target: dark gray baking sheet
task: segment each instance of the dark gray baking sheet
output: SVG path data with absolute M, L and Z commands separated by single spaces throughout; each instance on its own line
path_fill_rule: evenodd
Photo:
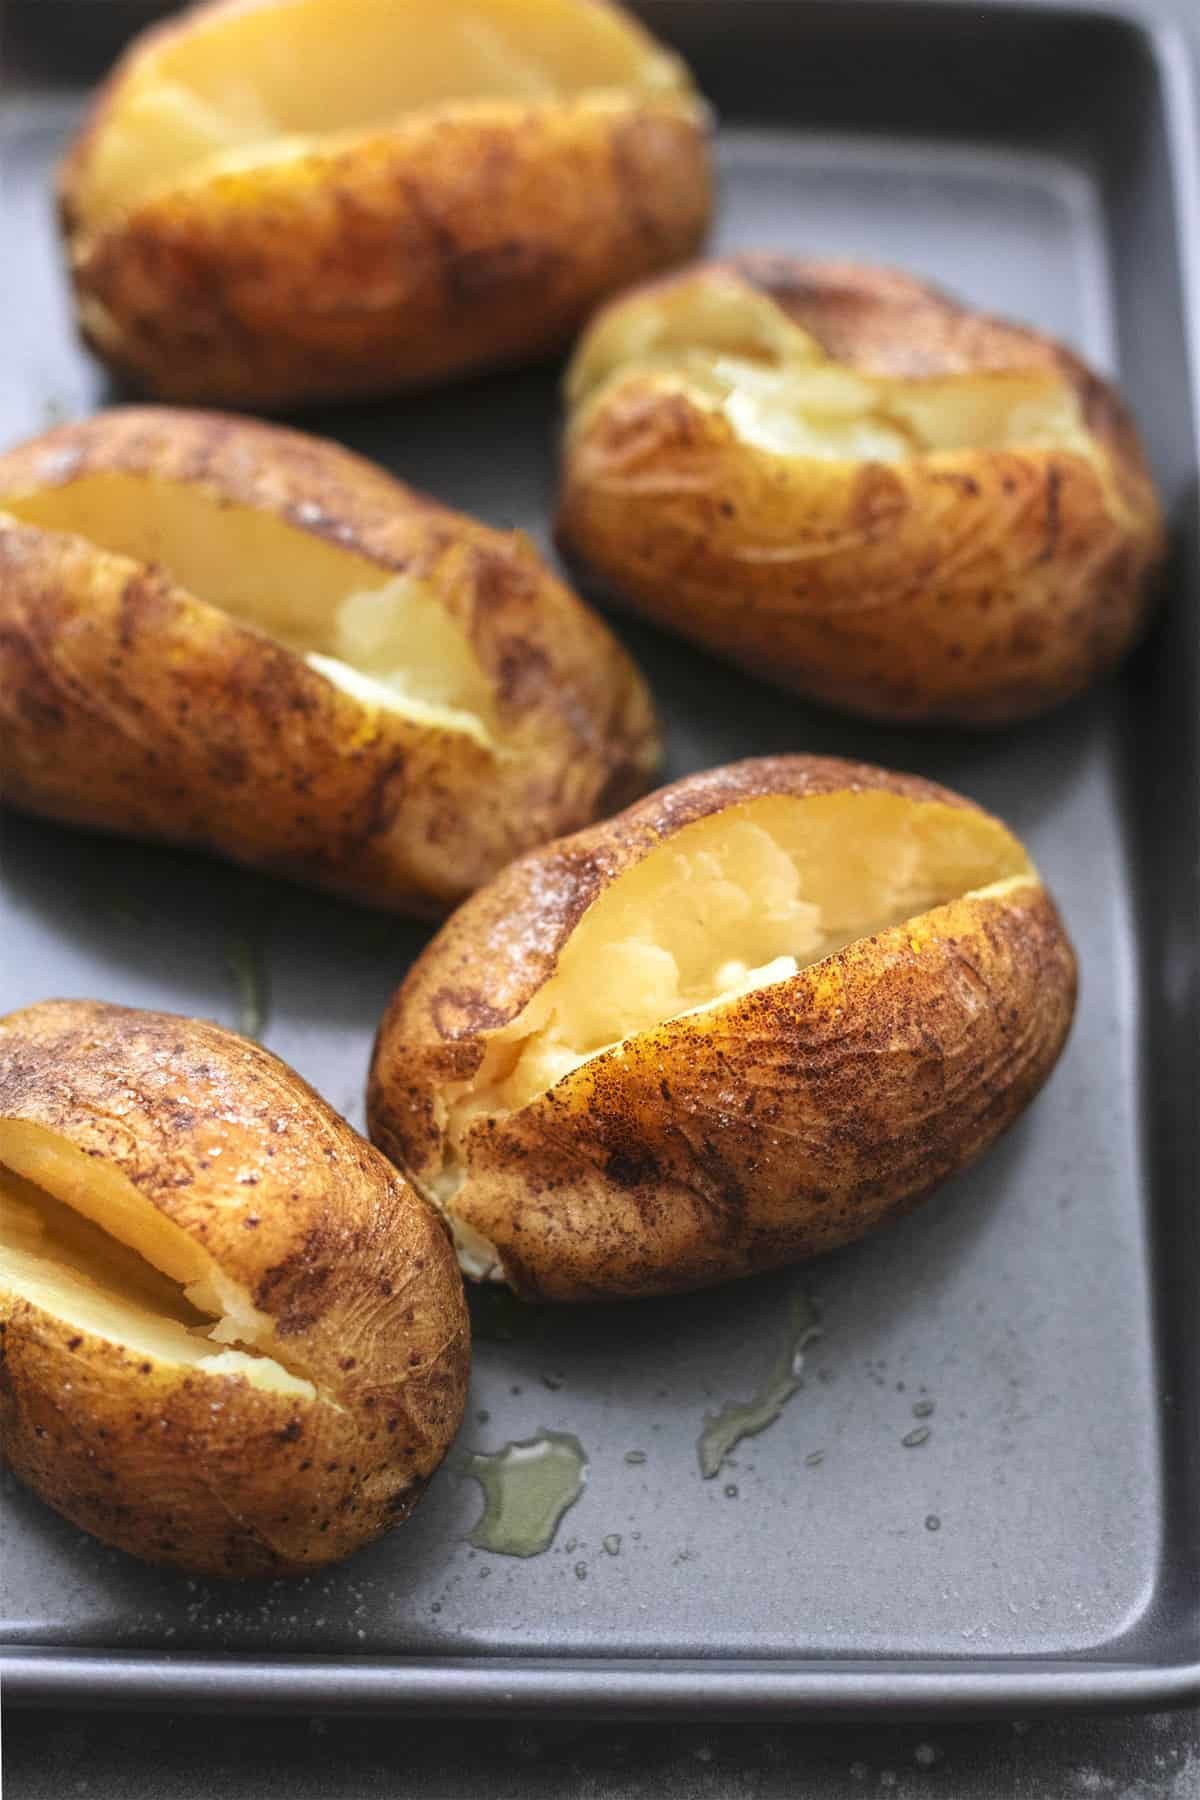
M 681 1300 L 583 1312 L 482 1313 L 465 1446 L 492 1449 L 545 1428 L 576 1432 L 590 1457 L 588 1485 L 547 1555 L 522 1562 L 469 1549 L 480 1490 L 447 1467 L 412 1524 L 340 1569 L 299 1582 L 232 1589 L 146 1569 L 93 1543 L 7 1481 L 3 1496 L 3 1671 L 9 1698 L 261 1707 L 653 1712 L 911 1712 L 1164 1701 L 1200 1691 L 1200 1417 L 1198 1413 L 1196 1147 L 1197 694 L 1196 385 L 1186 314 L 1196 306 L 1196 141 L 1187 57 L 1171 35 L 1084 13 L 765 0 L 665 0 L 642 10 L 693 59 L 723 118 L 720 245 L 796 248 L 904 263 L 983 305 L 1059 332 L 1126 384 L 1177 523 L 1177 550 L 1161 629 L 1120 681 L 1012 737 L 921 736 L 835 721 L 619 617 L 616 624 L 651 675 L 669 727 L 669 774 L 779 748 L 856 754 L 945 779 L 1001 812 L 1027 840 L 1060 900 L 1082 956 L 1083 996 L 1074 1038 L 1049 1091 L 991 1158 L 893 1231 L 808 1269 Z M 425 933 L 194 858 L 87 836 L 8 816 L 0 843 L 0 1005 L 78 993 L 236 1020 L 234 960 L 263 944 L 272 998 L 267 1040 L 359 1123 L 364 1066 L 377 1013 Z M 445 499 L 545 538 L 554 471 L 555 373 L 481 380 L 452 392 L 306 417 Z M 78 101 L 33 93 L 7 100 L 1 151 L 0 436 L 5 443 L 114 397 L 73 343 L 53 240 L 46 178 Z M 820 1306 L 824 1335 L 784 1416 L 713 1481 L 701 1480 L 695 1448 L 706 1410 L 751 1392 L 779 1349 L 797 1288 Z M 904 1447 L 920 1400 L 935 1401 L 927 1443 Z

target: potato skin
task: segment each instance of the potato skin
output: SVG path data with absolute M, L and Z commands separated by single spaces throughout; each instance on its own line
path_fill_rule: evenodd
M 428 385 L 486 367 L 521 362 L 562 350 L 595 305 L 627 284 L 681 263 L 697 251 L 713 208 L 707 113 L 689 92 L 524 104 L 493 102 L 417 115 L 348 147 L 316 149 L 295 162 L 217 175 L 144 200 L 118 221 L 92 230 L 79 196 L 89 156 L 125 74 L 146 45 L 189 32 L 194 18 L 230 6 L 219 0 L 217 7 L 198 7 L 137 40 L 100 90 L 89 119 L 59 172 L 60 213 L 83 337 L 110 368 L 159 399 L 265 408 Z
M 53 431 L 0 457 L 0 800 L 70 823 L 204 848 L 380 907 L 427 914 L 446 910 L 528 846 L 579 826 L 642 791 L 658 759 L 658 730 L 648 692 L 633 664 L 602 623 L 553 575 L 522 534 L 498 532 L 419 495 L 372 464 L 326 441 L 231 416 L 123 407 Z M 307 666 L 302 657 L 190 595 L 160 569 L 106 553 L 82 538 L 5 520 L 5 498 L 106 469 L 204 486 L 219 502 L 260 507 L 377 563 L 383 579 L 405 571 L 431 584 L 465 632 L 494 689 L 513 755 L 497 760 L 468 736 L 432 729 L 359 702 Z
M 897 377 L 1050 368 L 1073 388 L 1104 471 L 1068 447 L 941 451 L 894 463 L 801 459 L 774 454 L 739 438 L 727 419 L 633 371 L 567 425 L 558 524 L 561 546 L 646 615 L 769 680 L 834 707 L 884 721 L 975 726 L 1004 724 L 1038 714 L 1075 694 L 1120 661 L 1143 631 L 1165 542 L 1161 507 L 1132 422 L 1117 393 L 1066 349 L 1035 332 L 973 312 L 907 275 L 859 266 L 752 254 L 703 267 L 767 296 L 834 359 L 861 373 Z M 626 305 L 653 305 L 696 276 L 686 271 L 610 304 L 602 320 Z
M 858 1237 L 903 1210 L 983 1152 L 1018 1115 L 1048 1077 L 1068 1034 L 1076 991 L 1075 957 L 1052 901 L 1037 881 L 1003 896 L 958 900 L 839 951 L 781 984 L 753 992 L 719 1009 L 667 1023 L 585 1063 L 528 1106 L 474 1131 L 454 1213 L 497 1246 L 506 1280 L 524 1297 L 547 1300 L 609 1299 L 697 1288 L 818 1254 Z M 647 797 L 617 818 L 525 857 L 460 909 L 431 943 L 391 1002 L 378 1033 L 368 1095 L 369 1130 L 374 1141 L 420 1186 L 440 1169 L 443 1150 L 438 1095 L 447 1082 L 466 1080 L 483 1059 L 483 1033 L 513 1019 L 547 978 L 584 910 L 620 873 L 687 823 L 765 794 L 811 795 L 876 788 L 974 810 L 967 800 L 924 780 L 834 759 L 796 756 L 754 760 L 686 779 Z
M 469 1321 L 448 1235 L 430 1207 L 295 1073 L 262 1048 L 210 1023 L 89 1002 L 47 1002 L 0 1020 L 0 1117 L 36 1122 L 125 1173 L 142 1196 L 202 1245 L 275 1324 L 269 1353 L 317 1386 L 316 1398 L 264 1392 L 240 1377 L 183 1370 L 80 1331 L 0 1287 L 0 1447 L 16 1473 L 62 1514 L 103 1540 L 147 1559 L 213 1574 L 244 1576 L 299 1572 L 341 1558 L 408 1515 L 450 1445 L 464 1407 L 469 1363 Z

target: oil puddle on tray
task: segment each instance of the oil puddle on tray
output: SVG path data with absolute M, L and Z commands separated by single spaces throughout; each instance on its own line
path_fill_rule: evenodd
M 759 1434 L 779 1417 L 785 1406 L 801 1386 L 805 1350 L 822 1334 L 816 1309 L 807 1296 L 799 1295 L 792 1302 L 788 1334 L 760 1389 L 749 1400 L 728 1402 L 715 1414 L 707 1414 L 696 1446 L 702 1475 L 706 1479 L 714 1478 L 736 1445 L 745 1438 Z
M 532 1439 L 512 1442 L 496 1453 L 471 1452 L 461 1461 L 461 1472 L 479 1482 L 485 1496 L 485 1507 L 468 1540 L 475 1548 L 506 1555 L 530 1557 L 549 1549 L 563 1515 L 579 1498 L 586 1482 L 587 1456 L 575 1435 L 549 1430 Z

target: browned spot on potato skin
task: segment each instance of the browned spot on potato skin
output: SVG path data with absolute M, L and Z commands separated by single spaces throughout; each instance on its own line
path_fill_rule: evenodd
M 909 508 L 909 500 L 904 485 L 894 472 L 878 464 L 866 464 L 856 474 L 849 507 L 851 525 L 869 540 L 874 540 L 893 529 Z
M 639 1154 L 633 1151 L 615 1151 L 609 1154 L 604 1166 L 605 1177 L 619 1188 L 633 1188 L 653 1182 L 659 1177 L 659 1167 L 653 1156 L 645 1153 Z
M 1041 563 L 1051 562 L 1056 550 L 1062 527 L 1060 496 L 1062 477 L 1060 471 L 1051 463 L 1046 469 L 1044 539 L 1036 560 Z
M 404 800 L 404 782 L 408 756 L 402 752 L 389 758 L 373 778 L 367 796 L 361 841 L 368 842 L 391 831 Z
M 122 587 L 119 610 L 118 640 L 121 651 L 129 652 L 139 631 L 145 629 L 153 630 L 163 617 L 167 584 L 160 569 L 140 568 L 129 576 Z
M 0 694 L 0 724 L 7 710 L 19 726 L 41 740 L 63 729 L 66 722 L 66 710 L 48 679 L 43 659 L 37 654 L 30 638 L 21 632 L 0 630 L 0 666 L 11 680 Z M 23 785 L 12 770 L 6 773 L 0 768 L 0 796 L 20 803 Z

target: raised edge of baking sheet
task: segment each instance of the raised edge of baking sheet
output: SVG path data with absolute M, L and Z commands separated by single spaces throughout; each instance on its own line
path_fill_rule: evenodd
M 90 1541 L 6 1480 L 0 1552 L 4 1692 L 9 1701 L 325 1710 L 856 1716 L 1157 1704 L 1200 1694 L 1200 1211 L 1197 1207 L 1199 728 L 1196 321 L 1200 321 L 1200 148 L 1187 46 L 1125 11 L 840 0 L 653 0 L 642 10 L 693 62 L 722 119 L 720 245 L 794 248 L 896 262 L 941 280 L 973 302 L 1058 332 L 1123 381 L 1170 502 L 1176 548 L 1161 626 L 1122 677 L 1047 721 L 996 737 L 927 736 L 836 721 L 614 614 L 655 684 L 669 728 L 669 774 L 776 748 L 855 754 L 943 778 L 1001 812 L 1030 843 L 1082 952 L 1083 1004 L 1069 1052 L 1042 1100 L 993 1155 L 896 1228 L 811 1268 L 681 1300 L 575 1313 L 482 1308 L 465 1447 L 492 1449 L 545 1428 L 577 1433 L 589 1457 L 589 1484 L 545 1556 L 519 1562 L 470 1549 L 479 1490 L 449 1465 L 410 1526 L 336 1571 L 235 1590 L 144 1568 Z M 235 1018 L 233 961 L 262 952 L 272 995 L 267 1041 L 359 1122 L 366 1057 L 378 1011 L 424 934 L 188 856 L 85 836 L 12 815 L 0 823 L 0 1006 L 68 992 Z M 9 83 L 0 147 L 0 437 L 6 443 L 114 397 L 71 338 L 46 183 L 81 90 Z M 545 536 L 553 483 L 555 375 L 537 371 L 306 419 L 450 501 Z M 706 1482 L 694 1450 L 706 1411 L 750 1392 L 779 1349 L 797 1288 L 820 1308 L 823 1332 L 784 1416 Z M 100 48 L 100 8 L 48 0 L 29 9 L 17 53 L 44 78 Z M 910 1445 L 913 1405 L 929 1401 L 929 1437 Z

